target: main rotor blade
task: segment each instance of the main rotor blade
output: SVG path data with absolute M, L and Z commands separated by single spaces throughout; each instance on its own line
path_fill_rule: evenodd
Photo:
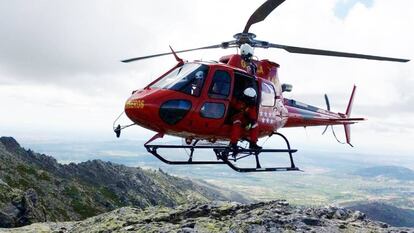
M 145 56 L 133 58 L 122 60 L 122 62 L 127 63 L 139 60 L 147 59 L 156 57 L 168 55 L 173 54 L 172 52 L 165 52 L 167 53 L 162 53 Z M 183 50 L 177 51 L 174 52 L 176 53 L 180 53 L 192 51 L 199 50 L 208 49 L 221 48 L 223 47 L 223 43 L 221 44 L 220 44 L 208 46 L 196 48 Z
M 362 59 L 379 60 L 383 61 L 402 62 L 407 62 L 411 60 L 407 59 L 396 58 L 377 56 L 361 54 L 342 52 L 326 50 L 314 49 L 310 48 L 298 47 L 283 45 L 269 43 L 269 47 L 283 49 L 291 53 L 307 54 L 314 55 L 332 56 L 339 57 L 358 58 Z
M 268 0 L 264 3 L 252 14 L 244 28 L 243 33 L 247 33 L 249 30 L 250 26 L 254 24 L 262 21 L 277 7 L 285 1 L 286 0 Z

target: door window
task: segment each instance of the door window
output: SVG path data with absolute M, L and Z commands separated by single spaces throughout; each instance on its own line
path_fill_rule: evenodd
M 231 78 L 228 72 L 220 70 L 217 70 L 214 75 L 213 78 L 209 91 L 209 97 L 214 98 L 220 99 L 224 99 L 228 98 L 230 91 L 231 82 Z
M 223 103 L 219 103 L 207 102 L 201 107 L 200 113 L 202 117 L 206 118 L 219 119 L 223 117 L 225 112 L 225 106 Z

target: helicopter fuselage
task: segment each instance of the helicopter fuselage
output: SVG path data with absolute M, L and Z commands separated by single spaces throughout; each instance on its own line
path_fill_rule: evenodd
M 259 125 L 259 137 L 269 136 L 283 127 L 291 127 L 344 124 L 340 119 L 346 118 L 346 114 L 338 114 L 289 99 L 283 98 L 283 91 L 277 75 L 278 64 L 267 60 L 256 61 L 257 71 L 255 76 L 249 74 L 245 71 L 247 65 L 238 54 L 222 57 L 219 62 L 204 62 L 200 61 L 188 62 L 181 62 L 163 75 L 142 89 L 135 91 L 125 104 L 125 111 L 128 117 L 135 123 L 143 127 L 160 133 L 182 137 L 188 139 L 200 139 L 212 141 L 229 139 L 232 125 L 231 117 L 232 109 L 230 104 L 236 93 L 247 85 L 254 85 L 258 93 L 257 104 L 258 114 L 257 121 Z M 201 71 L 205 75 L 201 81 L 194 78 L 195 74 Z M 248 139 L 248 130 L 244 131 L 242 137 Z

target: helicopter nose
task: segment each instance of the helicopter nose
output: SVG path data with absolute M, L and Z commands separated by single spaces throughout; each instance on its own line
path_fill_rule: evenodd
M 151 91 L 147 90 L 140 90 L 142 91 L 137 91 L 133 93 L 131 97 L 126 101 L 125 106 L 125 112 L 128 117 L 135 123 L 141 126 L 149 129 L 158 131 L 159 127 L 153 122 L 157 118 L 158 108 L 154 101 L 151 97 Z

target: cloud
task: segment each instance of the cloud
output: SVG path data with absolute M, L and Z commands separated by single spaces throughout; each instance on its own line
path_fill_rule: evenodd
M 103 83 L 110 80 L 102 80 L 107 74 L 124 74 L 128 72 L 125 65 L 119 61 L 127 56 L 138 55 L 139 52 L 149 52 L 150 48 L 156 50 L 160 47 L 156 40 L 161 33 L 155 29 L 154 20 L 157 20 L 157 12 L 162 17 L 173 17 L 171 10 L 174 5 L 185 11 L 186 6 L 182 0 L 172 3 L 160 1 L 142 8 L 142 3 L 137 1 L 69 1 L 48 1 L 44 0 L 32 2 L 18 0 L 16 1 L 0 1 L 0 52 L 1 82 L 28 83 L 46 83 L 61 85 L 91 84 L 99 81 Z M 176 21 L 170 25 L 174 27 L 188 19 L 178 15 L 174 15 Z M 164 24 L 166 36 L 173 29 Z M 81 89 L 85 85 L 79 85 Z
M 248 18 L 264 0 L 246 1 L 164 1 L 158 0 L 149 2 L 135 1 L 96 1 L 60 1 L 42 0 L 34 2 L 0 0 L 0 104 L 9 111 L 0 117 L 3 122 L 7 122 L 8 128 L 19 127 L 20 122 L 26 122 L 24 127 L 43 126 L 50 122 L 54 128 L 79 128 L 97 132 L 108 126 L 108 133 L 113 120 L 122 108 L 125 100 L 133 89 L 142 87 L 175 64 L 175 60 L 170 56 L 128 64 L 119 63 L 120 59 L 168 51 L 168 44 L 177 50 L 215 44 L 232 39 L 232 35 L 242 30 Z M 414 35 L 411 29 L 414 22 L 414 0 L 337 1 L 327 0 L 298 0 L 285 2 L 262 22 L 251 26 L 251 32 L 256 33 L 259 39 L 282 44 L 408 58 L 414 58 Z M 334 110 L 344 111 L 354 82 L 358 86 L 357 95 L 354 104 L 354 115 L 368 118 L 377 125 L 383 125 L 388 129 L 402 128 L 414 114 L 413 104 L 414 72 L 413 62 L 404 64 L 292 54 L 276 49 L 261 50 L 257 48 L 256 53 L 259 58 L 272 60 L 281 64 L 280 77 L 282 82 L 293 84 L 294 90 L 286 96 L 317 106 L 325 107 L 323 94 L 328 93 Z M 220 56 L 236 52 L 232 49 L 202 51 L 180 54 L 185 59 L 217 60 Z M 357 128 L 354 135 L 358 135 L 358 131 L 377 132 L 368 124 Z M 382 122 L 401 121 L 401 125 L 380 124 Z M 338 7 L 348 14 L 344 17 L 338 17 Z M 25 118 L 28 111 L 34 113 L 31 118 Z M 377 140 L 385 140 L 380 134 Z

